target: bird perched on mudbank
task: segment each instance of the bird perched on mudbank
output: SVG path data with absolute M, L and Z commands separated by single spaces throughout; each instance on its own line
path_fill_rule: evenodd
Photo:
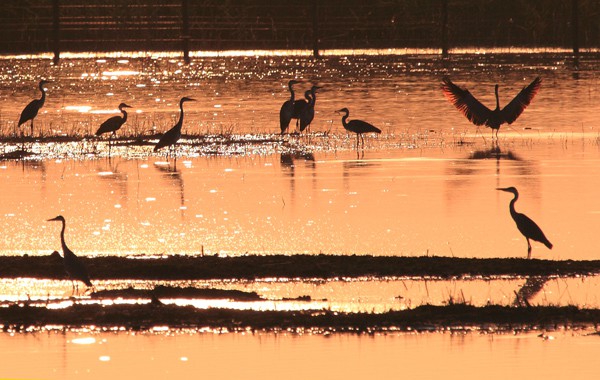
M 50 221 L 58 221 L 62 222 L 61 237 L 61 242 L 63 253 L 63 264 L 65 270 L 72 282 L 73 286 L 73 293 L 75 290 L 75 281 L 78 280 L 82 282 L 89 287 L 93 286 L 86 268 L 76 255 L 67 247 L 64 237 L 66 225 L 65 218 L 61 215 L 47 220 Z
M 497 188 L 497 190 L 508 192 L 513 194 L 514 196 L 510 203 L 509 207 L 511 216 L 515 222 L 519 231 L 523 234 L 527 241 L 528 247 L 528 254 L 527 259 L 531 258 L 531 252 L 532 248 L 529 239 L 543 243 L 548 249 L 552 249 L 553 245 L 546 237 L 539 226 L 531 219 L 525 215 L 516 211 L 514 206 L 519 197 L 519 193 L 515 187 L 508 187 L 506 188 Z

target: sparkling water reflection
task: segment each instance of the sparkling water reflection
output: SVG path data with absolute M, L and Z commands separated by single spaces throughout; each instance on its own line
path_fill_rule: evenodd
M 370 335 L 330 334 L 317 331 L 266 333 L 259 332 L 229 334 L 225 332 L 196 330 L 164 331 L 158 328 L 152 333 L 101 332 L 93 330 L 73 331 L 42 331 L 30 333 L 0 334 L 0 354 L 4 359 L 3 376 L 23 378 L 74 378 L 143 377 L 148 379 L 169 377 L 186 378 L 191 374 L 217 378 L 305 379 L 310 378 L 353 379 L 374 377 L 394 378 L 403 373 L 425 378 L 466 379 L 504 379 L 508 376 L 519 378 L 557 378 L 570 377 L 592 378 L 597 372 L 596 355 L 600 342 L 597 336 L 588 336 L 586 331 L 565 331 L 506 334 L 484 334 L 457 332 L 443 332 L 412 334 L 390 333 Z

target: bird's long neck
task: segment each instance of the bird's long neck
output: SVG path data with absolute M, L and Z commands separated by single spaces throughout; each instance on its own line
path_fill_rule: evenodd
M 123 115 L 123 121 L 124 123 L 127 119 L 127 115 L 128 116 L 126 111 L 124 110 L 126 109 L 120 108 L 120 110 Z
M 181 130 L 183 121 L 184 115 L 183 105 L 184 101 L 180 101 L 180 115 L 179 120 L 175 127 Z
M 295 93 L 293 89 L 293 84 L 291 83 L 289 83 L 288 86 L 291 96 L 290 95 L 290 100 L 294 101 L 295 97 Z
M 345 114 L 342 118 L 342 123 L 345 129 L 347 126 L 347 119 L 349 116 L 349 112 L 345 112 Z
M 61 240 L 61 245 L 63 250 L 63 254 L 66 255 L 69 250 L 65 242 L 64 234 L 65 232 L 66 227 L 66 223 L 63 219 L 62 221 Z
M 309 102 L 310 104 L 314 106 L 316 103 L 316 93 L 317 92 L 313 91 L 311 93 L 311 98 Z
M 509 207 L 511 215 L 514 218 L 517 213 L 515 209 L 515 204 L 518 199 L 518 193 L 517 193 L 513 195 L 515 196 L 514 197 L 511 201 Z
M 499 110 L 500 108 L 499 102 L 498 85 L 496 85 L 495 88 L 496 105 L 496 109 Z
M 43 84 L 41 84 L 40 83 L 39 88 L 42 94 L 40 99 L 39 100 L 43 106 L 43 103 L 44 105 L 46 95 L 43 87 Z

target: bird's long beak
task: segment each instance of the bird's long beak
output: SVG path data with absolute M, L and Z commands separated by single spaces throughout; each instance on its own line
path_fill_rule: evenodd
M 338 114 L 344 111 L 342 110 L 344 109 L 340 109 L 340 110 L 333 111 Z
M 58 217 L 54 217 L 56 218 L 49 219 L 46 221 L 58 221 Z
M 508 188 L 496 188 L 496 190 L 504 191 L 508 191 Z

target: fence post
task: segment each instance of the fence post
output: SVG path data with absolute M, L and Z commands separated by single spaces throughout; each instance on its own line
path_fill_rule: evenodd
M 572 19 L 572 42 L 573 54 L 577 57 L 579 54 L 579 29 L 578 4 L 578 0 L 572 0 L 572 15 L 571 13 Z
M 182 0 L 181 6 L 182 12 L 182 46 L 185 64 L 190 64 L 189 47 L 190 36 L 189 23 L 188 0 Z
M 59 62 L 60 58 L 60 11 L 59 0 L 53 0 L 53 54 L 54 52 L 53 62 L 56 66 Z
M 313 0 L 312 15 L 312 25 L 313 47 L 313 56 L 316 58 L 320 58 L 319 47 L 319 0 Z
M 441 11 L 441 41 L 442 57 L 445 58 L 448 56 L 448 49 L 449 51 L 448 44 L 448 0 L 442 0 Z

